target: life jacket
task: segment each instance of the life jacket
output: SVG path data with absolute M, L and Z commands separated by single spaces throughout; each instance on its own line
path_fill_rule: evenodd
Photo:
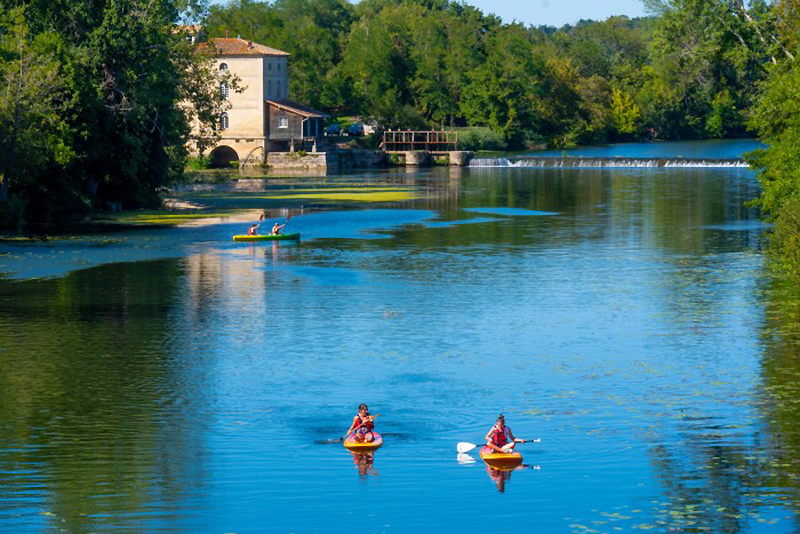
M 357 429 L 356 432 L 372 432 L 374 428 L 374 422 L 369 419 L 365 420 L 361 418 L 360 414 L 356 414 L 356 425 Z
M 250 236 L 257 235 L 257 227 L 251 227 L 248 232 Z
M 494 426 L 490 437 L 492 444 L 498 447 L 502 447 L 508 443 L 507 430 L 506 426 L 502 431 L 496 426 Z

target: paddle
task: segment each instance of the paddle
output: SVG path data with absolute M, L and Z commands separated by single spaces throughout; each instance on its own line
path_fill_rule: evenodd
M 317 443 L 324 444 L 329 444 L 342 443 L 346 439 L 353 434 L 349 434 L 342 437 L 333 439 L 322 440 L 318 440 Z M 354 432 L 363 426 L 364 426 L 364 422 L 356 428 L 355 427 Z M 380 414 L 376 414 L 370 417 L 374 418 L 380 416 Z
M 480 445 L 473 444 L 468 442 L 459 442 L 457 445 L 457 449 L 458 453 L 466 453 L 474 449 Z M 529 442 L 538 443 L 542 440 L 536 439 L 534 440 L 522 440 L 521 443 L 525 443 Z

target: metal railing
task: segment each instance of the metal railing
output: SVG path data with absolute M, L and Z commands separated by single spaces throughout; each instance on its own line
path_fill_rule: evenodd
M 433 153 L 444 153 L 458 150 L 458 131 L 416 131 L 406 130 L 394 131 L 390 130 L 383 133 L 382 147 L 386 152 L 395 153 L 413 151 L 427 151 Z

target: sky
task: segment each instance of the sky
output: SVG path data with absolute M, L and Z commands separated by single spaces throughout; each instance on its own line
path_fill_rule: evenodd
M 604 20 L 610 16 L 617 15 L 625 15 L 632 17 L 645 15 L 643 4 L 640 0 L 467 0 L 466 3 L 479 8 L 486 13 L 493 13 L 499 16 L 507 23 L 516 20 L 527 25 L 545 25 L 560 26 L 566 24 L 573 24 L 582 19 Z
M 544 25 L 561 26 L 565 24 L 573 24 L 582 19 L 604 20 L 613 15 L 625 15 L 633 17 L 646 15 L 641 0 L 466 0 L 466 3 L 479 8 L 485 13 L 493 13 L 500 16 L 506 24 L 515 20 L 524 24 L 537 26 Z M 227 0 L 211 0 L 215 4 L 224 4 Z

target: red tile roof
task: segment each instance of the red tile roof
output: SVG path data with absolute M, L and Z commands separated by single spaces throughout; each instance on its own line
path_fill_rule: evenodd
M 289 56 L 289 53 L 239 38 L 213 38 L 204 43 L 205 46 L 214 46 L 217 56 L 263 56 L 267 55 L 272 56 Z

